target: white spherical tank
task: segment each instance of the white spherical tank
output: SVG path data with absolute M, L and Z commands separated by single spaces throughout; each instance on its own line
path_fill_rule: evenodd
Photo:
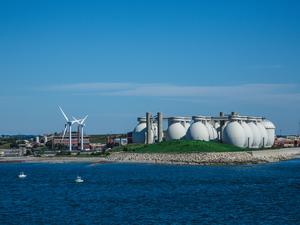
M 260 131 L 257 127 L 255 123 L 251 120 L 249 120 L 248 123 L 249 127 L 250 127 L 252 132 L 253 138 L 252 148 L 259 148 L 260 144 L 261 136 Z
M 271 121 L 264 119 L 262 122 L 262 123 L 264 126 L 266 130 L 268 135 L 268 139 L 266 147 L 270 148 L 271 147 L 273 146 L 275 139 L 275 131 L 276 127 L 275 126 Z
M 137 126 L 134 129 L 132 135 L 132 139 L 133 143 L 145 143 L 146 126 L 146 118 L 141 118 L 143 117 L 139 118 L 138 117 L 138 122 L 139 122 Z
M 134 129 L 132 135 L 132 139 L 133 143 L 145 143 L 146 134 L 147 130 L 146 126 L 146 118 L 142 117 L 141 117 L 139 118 L 138 119 L 138 124 Z M 151 137 L 152 141 L 150 142 L 153 142 L 153 131 L 151 131 Z
M 258 128 L 260 131 L 261 136 L 260 143 L 259 147 L 265 147 L 263 148 L 267 147 L 268 139 L 268 135 L 266 130 L 261 121 L 258 121 L 260 122 L 256 122 L 258 123 L 256 124 Z
M 186 138 L 190 140 L 194 140 L 209 141 L 209 134 L 207 128 L 203 122 L 203 118 L 201 117 L 193 117 L 194 122 L 192 123 L 187 132 L 186 137 Z
M 169 119 L 169 126 L 167 132 L 167 139 L 170 140 L 179 140 L 183 138 L 186 134 L 186 128 L 182 125 L 183 119 L 182 117 L 173 117 Z
M 216 140 L 218 138 L 218 134 L 216 130 L 210 122 L 209 120 L 211 119 L 208 119 L 205 123 L 205 125 L 207 128 L 209 135 L 209 139 L 212 140 Z
M 244 130 L 240 123 L 236 121 L 232 121 L 228 123 L 224 129 L 223 140 L 225 143 L 234 145 L 238 147 L 244 148 L 245 146 L 245 142 L 246 138 L 245 135 Z
M 219 127 L 220 131 L 222 129 L 223 134 L 224 132 L 224 130 L 227 125 L 228 125 L 229 121 L 225 121 L 224 125 L 220 128 Z
M 247 148 L 251 148 L 253 144 L 253 137 L 252 130 L 248 124 L 244 121 L 241 121 L 241 126 L 243 127 L 245 135 L 245 147 Z

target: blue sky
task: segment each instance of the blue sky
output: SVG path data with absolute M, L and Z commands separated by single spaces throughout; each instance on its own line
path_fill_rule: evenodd
M 34 134 L 61 131 L 65 123 L 58 109 L 58 105 L 62 106 L 68 114 L 81 117 L 88 113 L 87 133 L 127 132 L 135 126 L 137 117 L 148 111 L 155 113 L 160 110 L 166 115 L 215 115 L 222 111 L 228 112 L 235 111 L 248 115 L 262 115 L 272 119 L 282 133 L 297 133 L 300 117 L 300 12 L 300 2 L 287 0 L 235 1 L 208 0 L 204 1 L 154 1 L 123 1 L 119 0 L 105 1 L 72 1 L 60 0 L 44 1 L 0 0 L 0 74 L 1 78 L 0 99 L 0 115 L 1 121 L 0 134 Z

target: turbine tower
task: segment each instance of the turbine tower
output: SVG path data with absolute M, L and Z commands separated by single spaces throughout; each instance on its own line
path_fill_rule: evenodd
M 65 128 L 63 133 L 62 140 L 64 140 L 65 135 L 67 131 L 68 128 L 69 130 L 69 150 L 72 151 L 72 125 L 76 122 L 78 121 L 72 120 L 74 121 L 69 120 L 69 119 L 60 106 L 59 107 L 59 108 L 61 112 L 66 120 L 67 123 L 65 124 Z
M 81 137 L 81 149 L 82 151 L 84 147 L 83 144 L 83 130 L 85 125 L 84 123 L 88 117 L 88 115 L 86 116 L 82 119 L 75 119 L 77 118 L 73 117 L 74 121 L 76 121 L 76 124 L 77 122 L 79 129 L 80 127 Z

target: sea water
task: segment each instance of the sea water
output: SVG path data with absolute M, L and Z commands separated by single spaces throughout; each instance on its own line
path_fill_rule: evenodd
M 300 159 L 276 163 L 255 165 L 229 166 L 187 166 L 136 164 L 98 164 L 74 163 L 59 164 L 35 163 L 0 164 L 0 224 L 18 224 L 22 225 L 49 224 L 190 224 L 300 224 Z M 78 174 L 84 179 L 84 183 L 74 183 Z M 28 175 L 25 179 L 16 178 L 21 171 Z

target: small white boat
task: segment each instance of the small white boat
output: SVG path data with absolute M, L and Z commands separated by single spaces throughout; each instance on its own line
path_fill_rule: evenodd
M 26 178 L 27 176 L 27 175 L 23 173 L 25 172 L 22 172 L 17 176 L 20 178 Z
M 75 180 L 76 183 L 83 183 L 85 181 L 79 176 L 77 176 L 77 178 Z

